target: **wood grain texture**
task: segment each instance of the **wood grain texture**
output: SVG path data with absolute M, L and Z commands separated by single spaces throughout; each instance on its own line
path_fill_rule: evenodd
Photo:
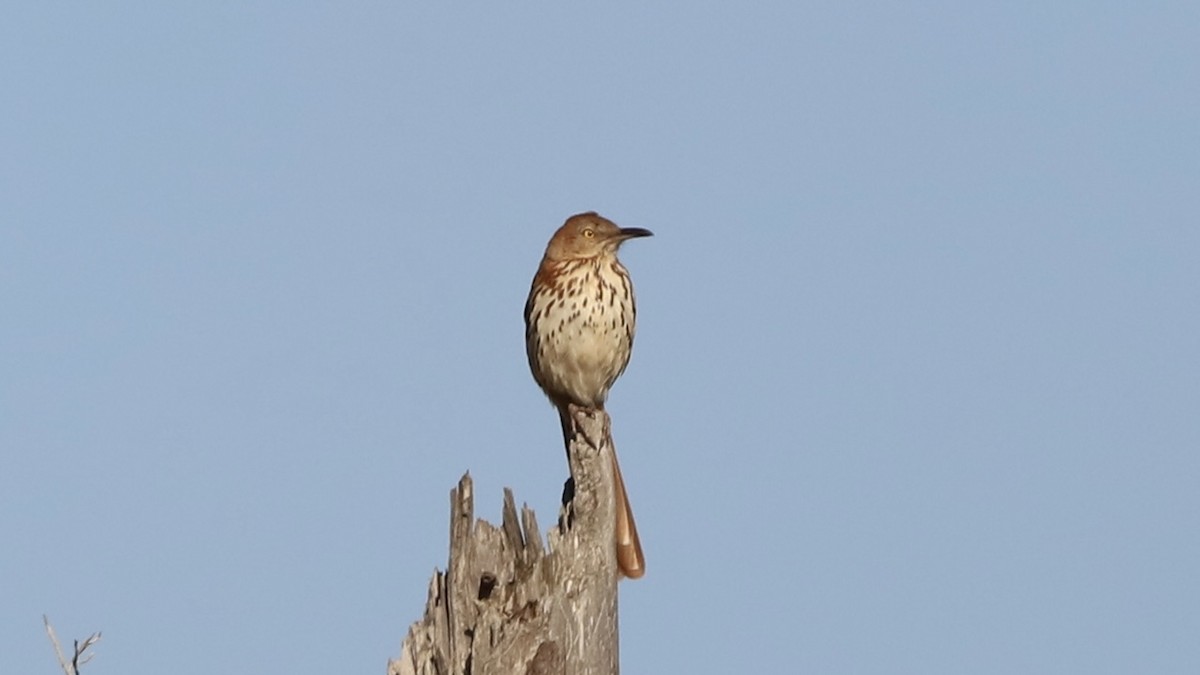
M 518 515 L 511 490 L 505 489 L 501 527 L 475 519 L 473 485 L 468 473 L 451 492 L 450 554 L 446 572 L 436 572 L 431 581 L 424 617 L 410 627 L 399 657 L 389 662 L 388 675 L 505 675 L 520 674 L 615 675 L 619 672 L 617 587 L 619 577 L 614 546 L 615 501 L 610 418 L 603 411 L 579 411 L 573 416 L 574 436 L 570 444 L 571 482 L 566 490 L 557 525 L 549 530 L 545 547 L 542 542 L 534 512 L 526 506 Z

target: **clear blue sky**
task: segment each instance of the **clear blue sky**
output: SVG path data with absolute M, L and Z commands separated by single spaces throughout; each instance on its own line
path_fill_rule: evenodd
M 633 362 L 609 399 L 617 442 L 648 558 L 647 577 L 621 586 L 624 673 L 1200 673 L 1200 6 L 1195 3 L 691 3 L 686 6 L 278 3 L 24 3 L 5 10 L 0 29 L 0 674 L 55 672 L 40 620 L 47 612 L 65 639 L 105 631 L 89 674 L 380 673 L 423 608 L 430 573 L 446 563 L 449 489 L 468 468 L 477 479 L 479 515 L 496 521 L 506 484 L 551 524 L 566 471 L 554 413 L 528 375 L 522 340 L 522 303 L 547 238 L 568 214 L 589 209 L 657 235 L 625 246 L 642 310 Z

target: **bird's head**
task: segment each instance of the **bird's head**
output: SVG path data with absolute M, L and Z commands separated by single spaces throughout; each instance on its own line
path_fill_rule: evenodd
M 611 221 L 592 211 L 572 216 L 558 229 L 549 242 L 546 252 L 546 258 L 556 261 L 591 258 L 603 255 L 615 255 L 619 247 L 625 241 L 633 238 L 653 236 L 649 230 L 642 228 L 621 228 Z

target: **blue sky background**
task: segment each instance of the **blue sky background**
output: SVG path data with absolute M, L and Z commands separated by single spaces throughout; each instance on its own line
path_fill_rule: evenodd
M 55 673 L 40 617 L 47 612 L 64 638 L 105 634 L 87 673 L 380 673 L 423 608 L 430 573 L 446 563 L 449 489 L 468 468 L 476 479 L 479 515 L 497 521 L 504 485 L 551 523 L 566 472 L 555 415 L 526 371 L 520 310 L 546 240 L 567 215 L 588 209 L 657 233 L 624 249 L 641 301 L 635 358 L 609 400 L 617 443 L 648 558 L 647 577 L 621 586 L 624 673 L 1200 673 L 1200 21 L 1197 3 L 691 3 L 686 6 L 262 3 L 26 3 L 5 8 L 0 25 L 0 673 Z

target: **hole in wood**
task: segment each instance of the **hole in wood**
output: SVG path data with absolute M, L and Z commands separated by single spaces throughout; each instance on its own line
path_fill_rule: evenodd
M 484 573 L 481 578 L 478 593 L 478 600 L 484 600 L 489 598 L 496 584 L 497 580 L 495 576 L 489 573 Z

